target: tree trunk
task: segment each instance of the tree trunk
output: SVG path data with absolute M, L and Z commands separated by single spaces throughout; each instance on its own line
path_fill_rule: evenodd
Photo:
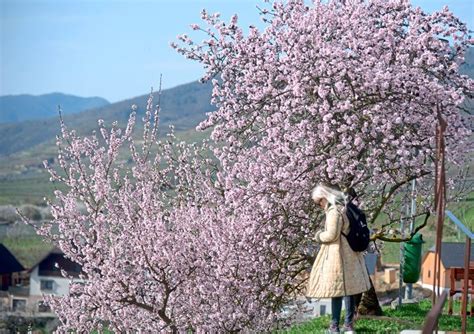
M 379 316 L 383 315 L 383 313 L 378 300 L 373 283 L 369 276 L 371 286 L 370 290 L 363 293 L 355 296 L 355 307 L 357 311 L 357 315 L 374 315 Z

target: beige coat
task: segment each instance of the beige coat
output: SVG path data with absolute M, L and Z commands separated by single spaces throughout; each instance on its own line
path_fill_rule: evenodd
M 341 235 L 341 228 L 345 235 L 349 232 L 350 224 L 346 216 L 343 212 L 344 208 L 339 206 L 328 206 L 325 211 L 326 215 L 325 230 L 317 232 L 315 238 L 317 242 L 321 243 L 321 247 L 312 268 L 309 280 L 306 297 L 323 298 L 336 297 L 361 293 L 370 289 L 370 283 L 364 259 L 363 254 L 359 252 L 354 252 L 350 247 L 345 237 Z

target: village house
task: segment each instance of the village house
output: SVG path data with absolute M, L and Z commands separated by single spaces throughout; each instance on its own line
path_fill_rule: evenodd
M 17 282 L 17 274 L 25 270 L 25 269 L 10 251 L 2 244 L 0 244 L 0 291 L 7 291 L 10 286 L 14 286 Z
M 442 242 L 441 253 L 441 274 L 440 281 L 441 279 L 440 289 L 442 290 L 449 291 L 450 287 L 450 279 L 451 271 L 455 268 L 463 268 L 464 266 L 465 243 L 453 242 Z M 435 247 L 433 247 L 426 252 L 422 259 L 422 269 L 420 279 L 422 287 L 433 290 L 434 280 L 433 271 L 434 273 L 435 255 L 434 253 Z M 472 247 L 470 254 L 470 270 L 474 269 L 474 247 Z M 456 282 L 456 289 L 461 289 L 462 280 Z
M 40 312 L 47 312 L 49 309 L 42 304 L 43 294 L 60 296 L 68 294 L 69 290 L 69 278 L 62 277 L 61 270 L 62 268 L 71 277 L 78 278 L 81 272 L 81 266 L 66 258 L 61 250 L 57 248 L 54 248 L 35 265 L 29 270 L 29 295 L 28 302 L 33 308 Z
M 8 292 L 9 289 L 19 283 L 18 281 L 19 273 L 23 272 L 25 269 L 10 251 L 2 244 L 0 244 L 0 312 L 5 312 L 11 308 L 11 302 L 10 295 Z
M 36 262 L 29 270 L 25 270 L 21 265 L 16 267 L 10 266 L 14 269 L 21 269 L 21 272 L 16 272 L 17 280 L 10 280 L 15 284 L 10 284 L 4 293 L 2 294 L 4 307 L 6 301 L 7 305 L 6 310 L 12 312 L 43 313 L 50 313 L 50 308 L 43 304 L 43 295 L 55 295 L 60 296 L 68 294 L 69 290 L 69 279 L 62 276 L 61 269 L 67 272 L 68 275 L 78 279 L 81 272 L 81 267 L 65 257 L 61 250 L 57 248 L 54 248 L 43 257 Z M 14 263 L 15 260 L 10 259 L 10 263 Z M 9 252 L 8 253 L 14 258 L 14 256 Z M 0 246 L 0 253 L 2 248 Z

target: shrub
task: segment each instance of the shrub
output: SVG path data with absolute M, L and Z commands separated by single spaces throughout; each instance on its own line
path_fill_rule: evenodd
M 41 216 L 42 216 L 42 220 L 47 220 L 49 221 L 53 219 L 53 218 L 50 207 L 42 207 L 44 208 L 40 208 Z
M 42 219 L 42 217 L 41 212 L 39 208 L 33 205 L 27 204 L 23 205 L 19 208 L 20 213 L 25 217 L 30 220 L 37 221 Z
M 13 206 L 9 205 L 5 205 L 7 206 L 0 206 L 0 221 L 7 222 L 11 223 L 16 221 L 20 219 L 19 215 L 17 214 L 16 210 Z

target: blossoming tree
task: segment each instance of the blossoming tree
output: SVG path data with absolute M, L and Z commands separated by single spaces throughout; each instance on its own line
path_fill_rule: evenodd
M 61 122 L 61 135 L 58 140 L 60 172 L 48 167 L 53 181 L 60 182 L 67 186 L 67 192 L 55 191 L 56 200 L 50 204 L 54 221 L 41 227 L 39 233 L 51 239 L 62 249 L 66 256 L 82 266 L 83 273 L 79 280 L 71 284 L 69 296 L 62 298 L 49 297 L 48 301 L 62 321 L 62 328 L 88 332 L 106 325 L 111 329 L 119 331 L 140 330 L 172 330 L 191 325 L 190 315 L 195 322 L 199 322 L 199 316 L 188 309 L 195 293 L 193 286 L 196 282 L 193 278 L 202 270 L 200 253 L 197 252 L 201 219 L 194 219 L 199 212 L 199 202 L 212 197 L 211 193 L 199 195 L 199 190 L 205 189 L 207 182 L 200 178 L 213 171 L 209 160 L 201 157 L 202 149 L 177 142 L 171 132 L 167 140 L 158 143 L 158 154 L 152 149 L 157 139 L 158 109 L 152 112 L 152 95 L 150 97 L 145 118 L 143 140 L 141 145 L 136 144 L 132 135 L 135 124 L 136 112 L 132 113 L 124 132 L 115 125 L 108 131 L 99 120 L 101 136 L 80 138 Z M 132 161 L 120 161 L 120 154 L 126 146 Z M 79 210 L 78 203 L 83 203 L 87 209 L 84 213 Z M 196 182 L 201 186 L 194 190 Z M 199 197 L 192 199 L 191 194 Z
M 92 331 L 107 328 L 120 332 L 140 330 L 174 332 L 189 330 L 209 332 L 231 332 L 247 329 L 270 328 L 279 322 L 280 308 L 285 297 L 285 287 L 289 284 L 287 275 L 277 276 L 276 271 L 282 269 L 277 259 L 272 259 L 266 250 L 269 241 L 278 246 L 272 231 L 255 223 L 260 220 L 249 207 L 236 213 L 232 207 L 227 207 L 226 186 L 218 162 L 212 158 L 208 142 L 197 145 L 177 141 L 172 131 L 165 140 L 157 141 L 158 115 L 159 107 L 152 112 L 152 94 L 144 117 L 143 136 L 139 144 L 134 134 L 136 111 L 132 112 L 126 129 L 121 129 L 115 124 L 109 129 L 99 120 L 100 135 L 80 138 L 61 121 L 61 135 L 57 140 L 59 169 L 47 165 L 52 181 L 64 184 L 67 190 L 55 192 L 55 200 L 50 202 L 53 221 L 42 225 L 38 232 L 53 242 L 72 260 L 82 266 L 82 273 L 78 280 L 71 277 L 70 295 L 61 297 L 47 296 L 46 301 L 60 317 L 62 330 Z M 281 254 L 291 253 L 280 243 Z
M 430 211 L 436 147 L 435 134 L 438 123 L 446 122 L 448 126 L 446 135 L 448 158 L 451 163 L 462 165 L 472 146 L 470 142 L 470 117 L 465 112 L 462 101 L 473 94 L 473 81 L 459 72 L 466 48 L 472 44 L 466 25 L 458 20 L 447 8 L 431 14 L 414 7 L 407 1 L 314 1 L 310 7 L 303 0 L 273 1 L 270 9 L 260 9 L 266 27 L 261 31 L 251 26 L 247 35 L 239 25 L 237 15 L 228 22 L 221 21 L 218 14 L 201 13 L 206 26 L 194 24 L 192 28 L 205 34 L 207 38 L 198 45 L 187 35 L 179 36 L 180 42 L 171 45 L 186 57 L 201 62 L 206 70 L 203 80 L 213 80 L 213 101 L 218 108 L 200 125 L 201 129 L 212 128 L 212 139 L 222 144 L 214 151 L 227 175 L 234 183 L 227 196 L 233 199 L 229 204 L 238 207 L 250 202 L 261 204 L 256 211 L 276 231 L 288 236 L 288 243 L 303 255 L 306 244 L 303 240 L 311 235 L 309 222 L 314 209 L 308 204 L 310 190 L 318 182 L 336 184 L 347 190 L 356 189 L 359 201 L 369 215 L 371 228 L 377 230 L 372 239 L 400 241 L 405 239 L 388 235 L 392 224 L 400 220 L 400 195 L 406 184 L 415 179 L 418 183 L 418 216 L 425 215 L 425 221 L 405 241 L 425 224 Z M 389 222 L 377 227 L 374 223 L 382 213 L 387 215 Z
M 200 125 L 201 129 L 213 127 L 212 138 L 225 144 L 225 149 L 215 150 L 231 178 L 246 180 L 246 190 L 254 194 L 279 193 L 289 203 L 305 202 L 300 195 L 306 196 L 317 180 L 361 190 L 367 211 L 377 213 L 393 196 L 392 189 L 412 179 L 432 175 L 436 125 L 441 117 L 449 124 L 447 137 L 451 161 L 461 162 L 469 146 L 470 125 L 459 111 L 465 95 L 472 96 L 473 81 L 459 72 L 466 47 L 472 44 L 466 25 L 462 23 L 446 8 L 439 12 L 428 14 L 410 5 L 409 1 L 344 1 L 316 2 L 308 7 L 304 1 L 296 1 L 274 2 L 271 10 L 262 10 L 263 20 L 268 23 L 263 32 L 252 26 L 246 37 L 235 16 L 227 24 L 219 19 L 219 14 L 210 15 L 203 10 L 202 17 L 208 24 L 207 29 L 194 24 L 192 29 L 206 32 L 208 39 L 197 45 L 186 35 L 180 36 L 181 45 L 174 43 L 174 47 L 188 58 L 201 62 L 207 71 L 203 81 L 213 78 L 214 88 L 213 100 L 219 109 Z
M 62 134 L 58 139 L 60 172 L 50 168 L 52 180 L 66 184 L 67 191 L 55 193 L 56 200 L 51 202 L 54 221 L 38 231 L 58 244 L 68 257 L 82 265 L 83 278 L 72 283 L 70 296 L 47 299 L 60 317 L 63 329 L 88 331 L 106 326 L 114 330 L 179 331 L 187 330 L 229 332 L 270 329 L 282 318 L 282 306 L 305 288 L 305 274 L 314 260 L 315 246 L 311 239 L 322 218 L 308 196 L 317 182 L 337 184 L 346 189 L 356 189 L 361 203 L 373 222 L 383 212 L 393 219 L 399 191 L 410 180 L 417 179 L 421 185 L 419 197 L 426 199 L 418 214 L 429 212 L 429 186 L 433 177 L 434 135 L 437 122 L 441 119 L 447 121 L 447 148 L 451 161 L 462 164 L 470 130 L 460 107 L 464 97 L 472 95 L 473 81 L 458 73 L 464 50 L 470 43 L 466 26 L 446 10 L 428 14 L 404 1 L 340 1 L 316 2 L 309 6 L 302 1 L 273 2 L 270 9 L 261 9 L 267 27 L 262 32 L 252 26 L 246 36 L 234 16 L 228 24 L 204 11 L 202 16 L 209 27 L 192 26 L 209 36 L 202 44 L 195 44 L 186 34 L 180 37 L 182 43 L 173 45 L 187 57 L 201 62 L 207 70 L 204 80 L 214 80 L 213 102 L 218 107 L 199 128 L 212 128 L 211 141 L 198 146 L 177 142 L 172 133 L 163 141 L 157 141 L 158 110 L 153 111 L 151 98 L 144 119 L 143 138 L 138 145 L 132 131 L 136 115 L 132 114 L 126 129 L 100 127 L 100 136 L 80 138 L 62 124 Z M 386 227 L 380 227 L 376 237 L 386 239 Z M 132 157 L 130 162 L 123 161 L 123 150 Z M 85 203 L 86 213 L 78 209 L 77 202 Z

